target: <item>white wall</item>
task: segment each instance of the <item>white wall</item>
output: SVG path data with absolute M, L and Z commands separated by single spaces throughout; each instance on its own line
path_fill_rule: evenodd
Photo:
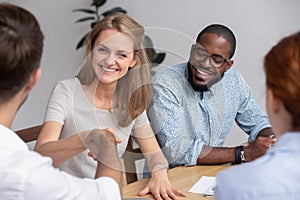
M 238 44 L 236 53 L 234 57 L 235 65 L 241 72 L 253 90 L 255 98 L 264 110 L 264 76 L 262 68 L 262 60 L 265 53 L 281 38 L 300 29 L 300 11 L 300 0 L 253 0 L 249 1 L 233 0 L 216 0 L 212 1 L 194 0 L 185 1 L 173 0 L 124 0 L 120 1 L 110 0 L 101 8 L 103 12 L 115 6 L 121 6 L 134 18 L 145 26 L 147 33 L 153 40 L 155 48 L 159 51 L 167 52 L 167 56 L 162 66 L 183 62 L 188 58 L 190 47 L 199 31 L 209 23 L 221 23 L 230 27 L 236 35 Z M 33 12 L 40 22 L 46 38 L 42 64 L 43 74 L 40 83 L 21 109 L 14 124 L 15 129 L 38 124 L 42 122 L 47 100 L 53 86 L 59 80 L 74 76 L 82 58 L 82 52 L 75 52 L 75 46 L 80 38 L 89 28 L 88 23 L 74 25 L 74 21 L 83 15 L 71 11 L 76 8 L 89 8 L 91 1 L 87 0 L 54 0 L 50 1 L 40 0 L 10 0 L 10 2 L 23 6 Z M 234 127 L 225 144 L 234 145 L 245 140 L 246 136 L 242 134 L 235 134 L 240 130 Z

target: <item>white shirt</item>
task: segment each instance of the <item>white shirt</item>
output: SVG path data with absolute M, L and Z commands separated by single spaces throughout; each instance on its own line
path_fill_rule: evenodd
M 121 199 L 119 189 L 117 183 L 112 179 L 108 177 L 102 177 L 95 180 L 91 179 L 81 179 L 70 175 L 57 169 L 52 166 L 52 160 L 48 157 L 44 157 L 34 151 L 30 151 L 25 143 L 13 132 L 9 129 L 1 125 L 0 126 L 0 199 L 7 200 L 11 199 L 30 200 L 44 200 L 53 199 L 57 200 L 64 199 L 70 200 L 75 199 L 81 199 L 85 200 L 96 199 L 107 199 L 112 200 L 117 199 Z
M 50 121 L 58 122 L 63 125 L 62 132 L 61 131 L 60 139 L 66 138 L 86 130 L 111 128 L 122 141 L 117 147 L 120 158 L 126 150 L 129 137 L 133 129 L 139 128 L 149 124 L 149 121 L 145 111 L 134 120 L 131 124 L 126 127 L 120 127 L 113 113 L 107 110 L 102 110 L 95 107 L 89 100 L 83 91 L 82 86 L 77 78 L 73 78 L 58 82 L 53 91 L 49 101 L 45 117 L 45 122 Z M 71 174 L 83 178 L 93 178 L 95 175 L 96 167 L 97 163 L 87 155 L 87 150 L 82 153 L 78 154 L 61 164 L 61 165 L 57 167 Z
M 251 162 L 242 164 L 240 165 L 221 172 L 217 176 L 217 185 L 214 198 L 217 200 L 300 200 L 300 166 L 299 168 L 300 161 L 300 132 L 289 132 L 282 135 L 273 147 L 269 149 L 265 155 Z

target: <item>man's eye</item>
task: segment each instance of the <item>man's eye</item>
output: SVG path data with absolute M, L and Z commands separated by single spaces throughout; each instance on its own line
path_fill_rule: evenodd
M 225 62 L 223 61 L 225 60 L 221 57 L 217 56 L 212 56 L 213 61 L 218 64 Z

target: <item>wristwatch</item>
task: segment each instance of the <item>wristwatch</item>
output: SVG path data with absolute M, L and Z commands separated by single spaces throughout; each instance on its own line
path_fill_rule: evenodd
M 241 162 L 245 162 L 246 160 L 245 159 L 244 150 L 244 146 L 240 146 L 242 147 L 240 153 Z
M 245 159 L 244 150 L 244 146 L 240 145 L 242 146 L 237 146 L 235 149 L 235 163 L 233 164 L 239 164 L 246 161 Z

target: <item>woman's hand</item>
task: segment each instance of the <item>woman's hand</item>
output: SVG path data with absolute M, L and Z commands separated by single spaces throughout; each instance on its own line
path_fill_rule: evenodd
M 158 200 L 178 200 L 177 195 L 179 195 L 184 197 L 187 195 L 181 191 L 174 188 L 170 182 L 167 175 L 167 169 L 163 168 L 163 169 L 152 171 L 152 175 L 146 187 L 137 194 L 141 196 L 148 194 L 146 193 L 152 193 L 153 196 Z
M 107 128 L 108 129 L 104 129 L 100 130 L 100 129 L 91 131 L 87 134 L 93 134 L 94 141 L 97 137 L 101 136 L 99 134 L 103 135 L 105 138 L 113 144 L 117 144 L 122 142 L 122 140 L 111 130 L 113 129 Z M 96 161 L 97 161 L 97 156 L 93 154 L 90 150 L 91 149 L 87 149 L 88 151 L 88 156 L 92 158 Z M 92 135 L 88 135 L 90 136 Z M 101 146 L 100 144 L 99 146 Z

